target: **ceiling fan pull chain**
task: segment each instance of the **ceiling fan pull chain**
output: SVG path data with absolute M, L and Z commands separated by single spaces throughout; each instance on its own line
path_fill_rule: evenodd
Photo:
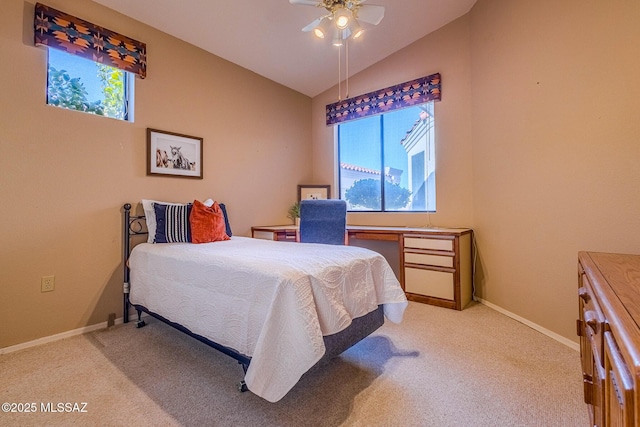
M 342 47 L 338 46 L 338 101 L 341 101 L 341 48 Z
M 348 39 L 345 39 L 345 53 L 346 73 L 346 90 L 345 99 L 349 99 L 349 56 Z

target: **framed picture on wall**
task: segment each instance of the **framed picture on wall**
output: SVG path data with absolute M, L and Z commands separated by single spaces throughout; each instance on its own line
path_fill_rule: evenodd
M 158 175 L 188 178 L 203 179 L 203 138 L 195 137 L 182 134 L 147 128 L 147 175 Z
M 330 185 L 298 185 L 298 201 L 307 200 L 321 200 L 330 198 Z

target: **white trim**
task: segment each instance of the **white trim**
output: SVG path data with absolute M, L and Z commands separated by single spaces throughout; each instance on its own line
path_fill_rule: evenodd
M 0 355 L 10 353 L 28 348 L 37 346 L 48 343 L 57 341 L 75 336 L 80 335 L 98 330 L 107 328 L 108 322 L 106 321 L 101 323 L 80 328 L 49 336 L 11 346 L 0 348 Z M 137 314 L 134 313 L 129 316 L 129 321 L 137 321 Z M 114 320 L 114 325 L 121 324 L 123 323 L 123 318 L 119 318 Z M 147 314 L 143 313 L 143 318 Z
M 487 301 L 475 296 L 475 300 L 486 306 L 495 310 L 519 322 L 524 324 L 541 333 L 563 344 L 576 351 L 580 351 L 579 343 L 575 342 L 564 337 L 543 327 L 517 315 Z
M 65 332 L 23 343 L 7 347 L 0 348 L 0 355 L 9 353 L 51 342 L 54 342 L 63 339 L 106 328 L 108 323 L 106 321 L 95 325 L 88 326 Z M 476 301 L 530 327 L 535 330 L 567 346 L 576 351 L 580 350 L 579 344 L 523 318 L 483 299 L 475 297 Z M 129 321 L 137 321 L 137 314 L 130 314 Z M 123 323 L 123 318 L 119 318 L 115 320 L 114 325 Z M 141 315 L 146 318 L 146 312 Z

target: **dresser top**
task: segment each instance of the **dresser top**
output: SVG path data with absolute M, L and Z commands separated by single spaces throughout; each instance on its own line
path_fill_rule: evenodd
M 608 284 L 611 290 L 638 327 L 640 327 L 640 255 L 635 255 L 593 252 L 581 252 L 580 256 L 583 261 L 591 260 L 596 270 Z M 583 262 L 583 267 L 587 269 L 587 263 Z

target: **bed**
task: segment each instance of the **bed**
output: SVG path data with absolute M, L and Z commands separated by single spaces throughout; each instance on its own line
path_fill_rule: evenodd
M 145 217 L 130 215 L 130 204 L 125 204 L 125 251 L 125 322 L 128 318 L 128 306 L 134 307 L 138 313 L 146 312 L 238 360 L 245 370 L 242 387 L 271 402 L 279 401 L 309 369 L 340 353 L 381 326 L 385 317 L 392 322 L 400 323 L 407 304 L 404 293 L 386 260 L 380 254 L 363 248 L 309 243 L 280 242 L 234 236 L 228 240 L 202 244 L 184 243 L 140 243 L 130 250 L 130 239 L 134 235 L 143 233 L 144 227 L 139 224 Z

